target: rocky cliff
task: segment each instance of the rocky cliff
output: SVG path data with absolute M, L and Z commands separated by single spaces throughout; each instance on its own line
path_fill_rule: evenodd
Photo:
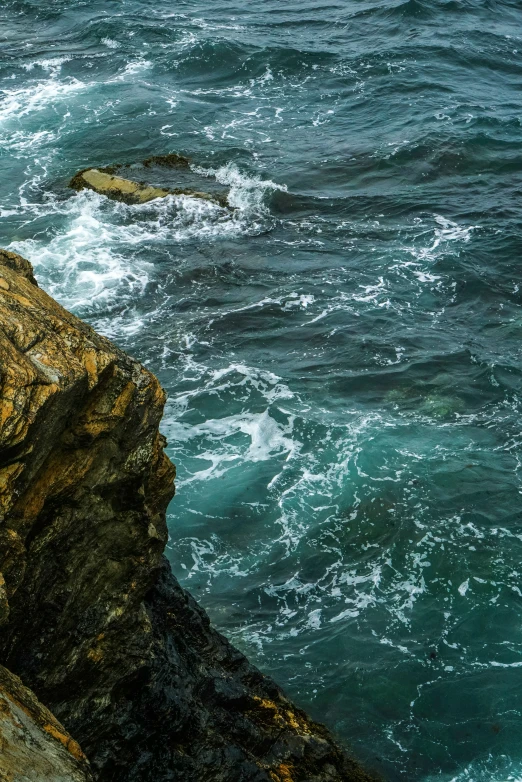
M 19 679 L 0 665 L 0 781 L 5 782 L 93 782 L 88 762 L 79 745 L 49 711 L 37 700 L 32 691 L 23 686 Z
M 0 673 L 0 780 L 30 780 L 20 765 L 31 731 L 40 738 L 31 745 L 47 771 L 34 778 L 43 781 L 100 779 L 113 782 L 214 781 L 275 782 L 368 781 L 372 779 L 338 747 L 327 732 L 288 701 L 274 682 L 264 676 L 212 628 L 205 613 L 175 580 L 163 555 L 167 534 L 164 512 L 173 494 L 174 468 L 163 452 L 164 442 L 159 430 L 165 395 L 154 376 L 52 300 L 36 285 L 30 264 L 15 254 L 0 251 L 0 663 L 8 670 Z M 10 717 L 18 708 L 27 724 L 17 732 L 7 728 Z M 15 673 L 32 692 L 11 675 Z

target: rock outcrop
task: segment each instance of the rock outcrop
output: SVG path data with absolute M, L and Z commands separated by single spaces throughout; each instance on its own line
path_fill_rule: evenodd
M 0 781 L 5 782 L 93 782 L 88 762 L 79 745 L 49 711 L 40 703 L 29 689 L 23 686 L 19 679 L 0 665 Z
M 89 189 L 114 200 L 130 204 L 143 204 L 158 198 L 164 198 L 169 195 L 185 195 L 214 203 L 225 208 L 229 206 L 226 196 L 213 195 L 190 188 L 172 188 L 156 187 L 146 183 L 136 181 L 116 175 L 115 172 L 121 167 L 113 166 L 105 169 L 90 168 L 79 172 L 70 181 L 69 186 L 76 190 Z M 162 157 L 152 157 L 143 163 L 144 167 L 149 168 Z
M 261 674 L 211 626 L 205 613 L 175 580 L 163 555 L 167 537 L 165 510 L 173 494 L 174 468 L 166 456 L 159 428 L 165 397 L 157 379 L 144 368 L 61 307 L 36 285 L 30 264 L 15 254 L 0 252 L 0 663 L 19 677 L 54 714 L 43 718 L 60 733 L 59 743 L 68 754 L 78 741 L 89 760 L 94 778 L 106 782 L 241 782 L 368 782 L 372 778 L 338 747 L 327 731 L 286 699 L 276 683 Z M 77 754 L 77 767 L 62 779 L 88 779 L 89 770 Z M 0 752 L 0 780 L 18 780 L 7 775 Z M 42 763 L 53 755 L 41 743 Z M 0 720 L 0 743 L 7 740 Z
M 144 203 L 159 198 L 163 198 L 170 194 L 168 190 L 137 182 L 105 172 L 95 168 L 82 171 L 75 175 L 71 181 L 70 186 L 75 190 L 89 189 L 113 199 L 132 204 Z

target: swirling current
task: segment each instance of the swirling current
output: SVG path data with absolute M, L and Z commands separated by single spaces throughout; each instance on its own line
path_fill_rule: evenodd
M 157 373 L 169 396 L 163 428 L 180 479 L 169 517 L 169 556 L 179 580 L 204 604 L 216 626 L 385 779 L 430 782 L 513 782 L 522 780 L 522 302 L 520 260 L 522 245 L 522 5 L 514 0 L 269 0 L 254 4 L 238 0 L 4 0 L 0 8 L 0 245 L 30 258 L 43 288 Z M 66 182 L 80 168 L 135 161 L 171 151 L 190 157 L 190 177 L 230 192 L 233 211 L 185 195 L 136 206 L 115 203 L 91 191 L 72 192 Z

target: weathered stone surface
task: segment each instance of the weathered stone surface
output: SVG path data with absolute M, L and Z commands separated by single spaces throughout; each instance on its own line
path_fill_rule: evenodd
M 34 276 L 32 266 L 29 261 L 14 253 L 0 249 L 0 264 L 20 273 L 28 279 L 33 285 L 37 286 L 37 282 Z M 5 285 L 3 287 L 5 290 Z
M 163 198 L 169 195 L 186 195 L 218 204 L 224 207 L 228 205 L 225 199 L 203 192 L 185 188 L 160 188 L 114 175 L 114 166 L 107 169 L 88 169 L 81 171 L 73 177 L 69 186 L 76 190 L 89 189 L 112 199 L 130 204 L 136 204 L 145 203 L 158 198 Z M 160 158 L 150 158 L 144 162 L 144 167 L 149 167 Z
M 88 762 L 79 745 L 49 711 L 42 705 L 28 688 L 24 687 L 19 679 L 0 665 L 0 782 L 93 782 Z
M 145 203 L 156 198 L 163 198 L 169 194 L 168 190 L 154 187 L 136 182 L 95 169 L 88 169 L 77 174 L 71 182 L 71 187 L 78 189 L 88 188 L 108 197 L 130 203 Z
M 162 555 L 167 537 L 164 511 L 173 493 L 174 468 L 163 453 L 164 441 L 158 431 L 165 395 L 153 375 L 61 307 L 34 284 L 30 265 L 13 254 L 0 253 L 0 574 L 0 662 L 21 677 L 82 745 L 97 779 L 109 782 L 204 782 L 309 782 L 370 781 L 370 777 L 338 748 L 327 731 L 290 703 L 271 680 L 264 676 L 210 626 L 207 616 L 175 579 Z

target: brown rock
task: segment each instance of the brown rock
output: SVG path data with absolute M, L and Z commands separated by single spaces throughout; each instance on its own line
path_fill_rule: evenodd
M 36 280 L 34 277 L 32 265 L 25 259 L 15 253 L 0 249 L 0 264 L 20 273 L 28 279 L 33 285 L 37 286 Z

